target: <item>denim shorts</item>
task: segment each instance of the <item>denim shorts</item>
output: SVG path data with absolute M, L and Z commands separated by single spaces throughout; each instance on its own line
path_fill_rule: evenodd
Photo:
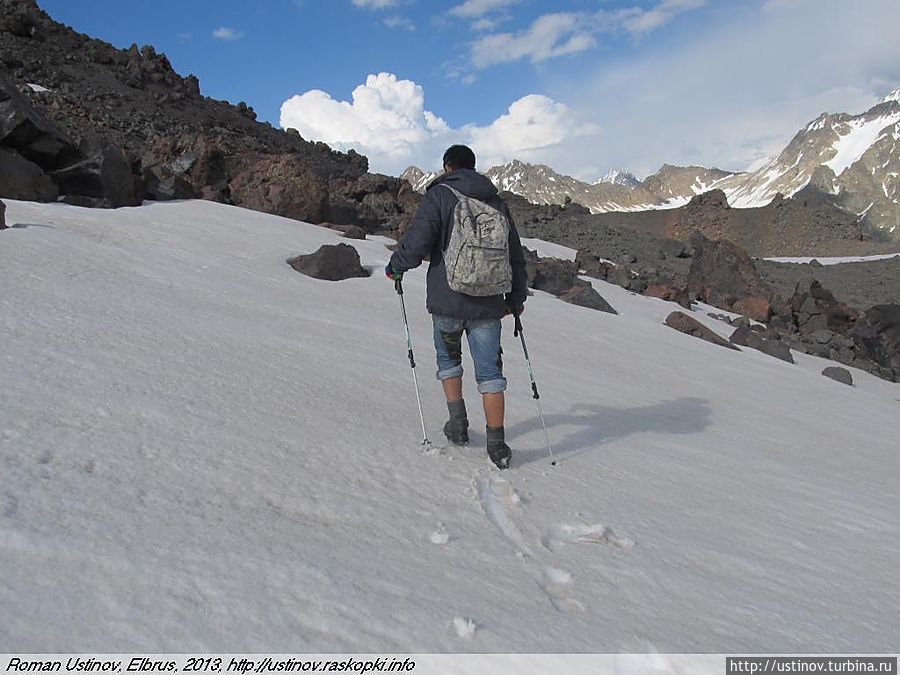
M 502 373 L 501 323 L 499 319 L 464 320 L 433 314 L 434 338 L 437 361 L 437 379 L 443 380 L 462 376 L 462 333 L 465 331 L 470 350 L 475 366 L 475 372 L 479 394 L 503 392 L 507 386 L 507 382 Z

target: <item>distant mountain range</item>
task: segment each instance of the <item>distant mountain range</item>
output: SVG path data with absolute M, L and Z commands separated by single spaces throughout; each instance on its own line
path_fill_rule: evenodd
M 788 198 L 810 185 L 828 195 L 833 203 L 870 228 L 900 242 L 900 92 L 900 87 L 866 112 L 857 115 L 823 113 L 799 131 L 781 153 L 754 171 L 732 172 L 714 168 L 665 165 L 642 181 L 627 171 L 616 169 L 592 184 L 556 172 L 548 166 L 527 164 L 517 160 L 489 169 L 486 173 L 500 190 L 515 193 L 536 204 L 564 204 L 567 200 L 580 204 L 595 213 L 675 208 L 685 205 L 696 195 L 716 189 L 723 190 L 731 207 L 745 208 L 766 206 L 779 194 Z M 401 174 L 421 193 L 440 172 L 425 172 L 417 167 L 410 167 Z

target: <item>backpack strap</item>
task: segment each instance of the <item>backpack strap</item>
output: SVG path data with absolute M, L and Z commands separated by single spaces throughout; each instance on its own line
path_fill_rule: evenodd
M 452 191 L 454 195 L 461 199 L 465 197 L 463 194 L 451 186 L 445 183 L 438 183 L 438 186 L 443 186 Z

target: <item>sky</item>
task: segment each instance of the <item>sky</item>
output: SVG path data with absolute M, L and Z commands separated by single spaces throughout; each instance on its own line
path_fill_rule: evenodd
M 340 151 L 352 148 L 368 156 L 371 170 L 397 176 L 408 164 L 436 170 L 444 149 L 453 142 L 472 145 L 481 170 L 514 159 L 551 165 L 557 171 L 591 181 L 614 169 L 626 169 L 643 178 L 665 164 L 694 164 L 731 170 L 751 169 L 780 150 L 802 126 L 823 112 L 863 112 L 900 85 L 900 3 L 896 0 L 333 0 L 154 0 L 93 0 L 88 4 L 63 0 L 37 0 L 56 19 L 120 47 L 151 44 L 169 57 L 178 73 L 198 75 L 204 95 L 252 105 L 261 120 L 298 129 L 304 138 L 324 141 Z

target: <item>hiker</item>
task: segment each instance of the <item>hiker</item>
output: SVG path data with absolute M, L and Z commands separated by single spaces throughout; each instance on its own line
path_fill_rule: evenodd
M 507 384 L 502 371 L 501 320 L 506 314 L 521 315 L 527 295 L 527 275 L 521 243 L 507 206 L 490 180 L 475 171 L 476 158 L 472 150 L 464 145 L 453 145 L 443 155 L 443 173 L 428 186 L 423 200 L 385 270 L 387 277 L 395 282 L 402 279 L 403 273 L 419 266 L 427 255 L 430 259 L 427 275 L 427 309 L 432 315 L 437 363 L 437 378 L 442 382 L 450 417 L 442 429 L 450 443 L 461 445 L 468 443 L 468 420 L 462 389 L 462 335 L 464 331 L 475 366 L 475 375 L 486 419 L 487 453 L 500 470 L 509 467 L 511 451 L 505 440 L 504 427 L 505 391 Z M 454 256 L 461 264 L 452 266 L 449 279 L 444 253 L 456 251 L 462 234 L 451 237 L 466 221 L 458 222 L 467 210 L 478 215 L 477 222 L 484 225 L 485 242 L 503 248 L 480 248 L 468 256 Z M 491 232 L 499 232 L 505 241 L 488 242 Z

